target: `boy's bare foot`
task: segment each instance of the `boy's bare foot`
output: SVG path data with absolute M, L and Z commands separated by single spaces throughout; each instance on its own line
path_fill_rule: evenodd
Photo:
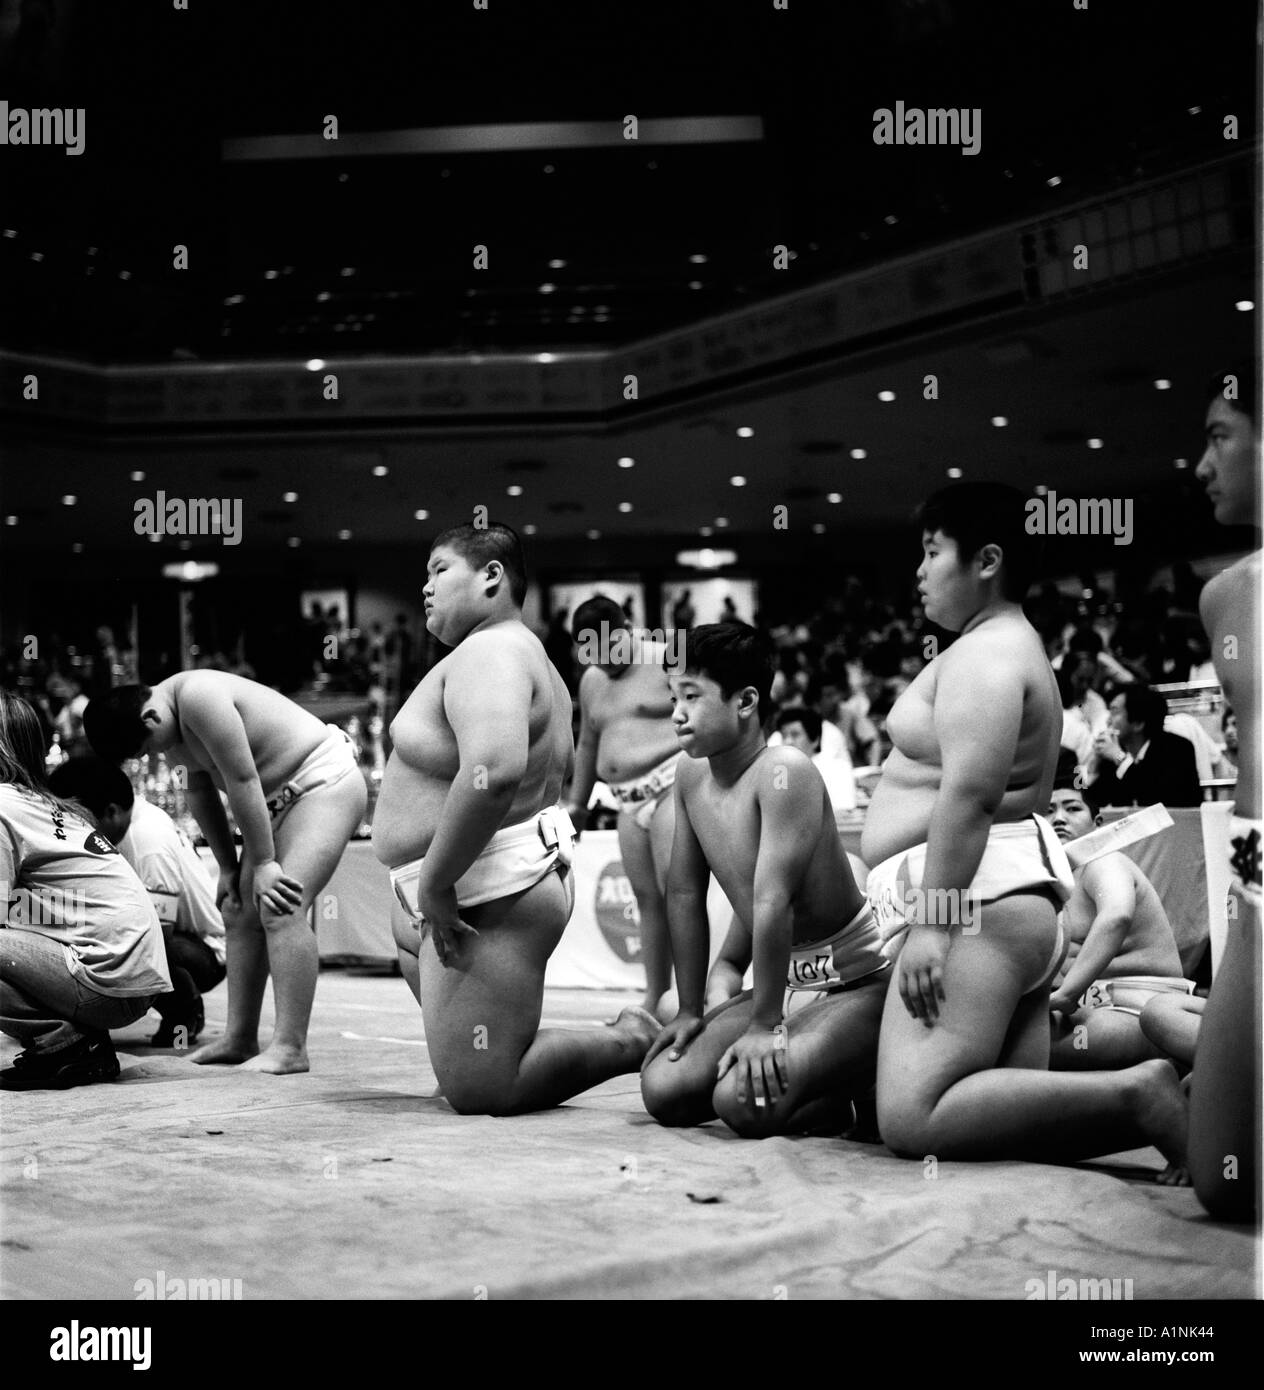
M 246 1042 L 226 1036 L 202 1047 L 189 1055 L 188 1060 L 199 1065 L 215 1064 L 230 1065 L 241 1064 L 256 1056 L 259 1052 L 258 1042 Z
M 271 1044 L 267 1050 L 243 1063 L 242 1069 L 278 1075 L 304 1073 L 311 1069 L 305 1049 Z
M 613 1031 L 617 1031 L 626 1038 L 633 1069 L 638 1068 L 662 1028 L 654 1014 L 639 1006 L 629 1006 L 618 1014 L 613 1024 L 608 1025 Z
M 1188 1135 L 1188 1102 L 1179 1082 L 1176 1069 L 1170 1061 L 1160 1059 L 1142 1063 L 1131 1069 L 1136 1089 L 1135 1099 L 1136 1115 L 1147 1137 L 1168 1162 L 1172 1170 L 1180 1170 L 1185 1166 Z

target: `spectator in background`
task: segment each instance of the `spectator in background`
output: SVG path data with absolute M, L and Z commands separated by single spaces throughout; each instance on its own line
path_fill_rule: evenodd
M 226 970 L 226 937 L 223 919 L 215 903 L 215 882 L 190 843 L 165 811 L 134 795 L 130 781 L 120 768 L 89 755 L 71 759 L 50 774 L 49 785 L 57 795 L 79 802 L 95 816 L 100 832 L 113 843 L 138 875 L 150 897 L 162 927 L 172 988 L 151 1001 L 163 1022 L 150 1041 L 154 1047 L 192 1047 L 204 1026 L 202 995 L 224 981 Z
M 1160 802 L 1169 807 L 1190 807 L 1200 805 L 1202 797 L 1194 751 L 1188 740 L 1163 730 L 1168 708 L 1162 695 L 1144 686 L 1132 685 L 1116 694 L 1109 707 L 1108 727 L 1095 738 L 1092 777 L 1095 798 L 1100 805 L 1147 805 Z
M 1108 709 L 1105 701 L 1092 686 L 1099 670 L 1092 652 L 1081 649 L 1067 653 L 1056 672 L 1063 711 L 1061 746 L 1074 753 L 1077 765 L 1084 767 L 1091 761 L 1097 736 L 1105 730 L 1108 722 Z
M 565 682 L 569 691 L 574 695 L 576 688 L 576 668 L 571 634 L 567 626 L 568 610 L 559 608 L 554 613 L 543 641 L 546 654 Z
M 827 756 L 822 751 L 822 733 L 824 725 L 819 714 L 810 708 L 789 706 L 779 711 L 775 721 L 780 743 L 796 748 L 810 758 L 824 780 L 834 810 L 855 810 L 857 803 L 853 765 L 844 744 L 835 756 Z

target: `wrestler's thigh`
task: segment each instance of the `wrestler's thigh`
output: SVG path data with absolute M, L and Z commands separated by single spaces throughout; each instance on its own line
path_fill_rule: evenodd
M 454 964 L 444 968 L 439 962 L 431 933 L 427 933 L 419 954 L 419 992 L 431 1060 L 442 1086 L 445 1073 L 475 1074 L 481 1079 L 516 1075 L 519 1063 L 540 1025 L 546 964 L 563 933 L 572 899 L 558 874 L 551 871 L 538 883 L 524 892 L 461 912 L 461 918 L 480 934 L 461 937 Z
M 1000 1067 L 1041 1070 L 1049 1069 L 1052 1043 L 1052 1024 L 1049 1007 L 1049 990 L 1047 984 L 1023 996 L 1019 1001 L 996 1064 Z
M 700 1090 L 708 1094 L 715 1085 L 718 1063 L 721 1056 L 748 1028 L 753 1010 L 752 991 L 744 991 L 705 1015 L 703 1032 L 692 1040 L 678 1060 L 670 1061 L 670 1048 L 660 1054 L 642 1070 L 642 1093 L 648 1108 L 653 1109 L 653 1100 L 683 1090 L 691 1093 Z
M 1259 1139 L 1257 1111 L 1260 1080 L 1260 919 L 1258 910 L 1238 899 L 1239 920 L 1231 923 L 1226 945 L 1199 1027 L 1190 1092 L 1189 1169 L 1198 1197 L 1215 1214 L 1244 1214 L 1251 1208 Z
M 274 834 L 277 858 L 284 871 L 304 885 L 304 911 L 330 880 L 350 839 L 362 821 L 367 801 L 367 788 L 358 770 L 331 786 L 317 788 L 301 796 L 294 804 Z
M 392 936 L 396 946 L 400 971 L 414 997 L 420 1003 L 419 958 L 422 947 L 420 932 L 392 894 L 390 914 Z
M 884 980 L 825 998 L 792 1015 L 788 1022 L 787 1062 L 790 1078 L 785 1098 L 796 1105 L 855 1081 L 866 1089 L 873 1084 L 886 990 Z
M 667 872 L 669 867 L 675 828 L 675 794 L 669 791 L 658 803 L 650 824 L 650 845 L 656 881 L 660 893 L 665 891 Z
M 639 902 L 645 896 L 660 896 L 656 878 L 650 836 L 636 824 L 634 814 L 626 811 L 620 811 L 616 825 L 622 863 L 629 882 Z
M 1056 916 L 1051 902 L 1044 895 L 1016 894 L 978 908 L 977 931 L 969 935 L 955 932 L 943 971 L 944 1000 L 933 1028 L 910 1016 L 900 995 L 897 960 L 885 1001 L 879 1047 L 878 1094 L 880 1125 L 895 1113 L 926 1113 L 956 1080 L 997 1065 L 1021 1000 L 1045 972 L 1056 933 Z

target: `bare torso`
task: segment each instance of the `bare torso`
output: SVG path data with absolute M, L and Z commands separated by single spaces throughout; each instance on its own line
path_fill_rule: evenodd
M 862 838 L 862 858 L 870 867 L 927 840 L 930 820 L 942 779 L 940 744 L 934 721 L 935 694 L 939 681 L 970 682 L 972 666 L 979 661 L 1006 662 L 1016 683 L 1021 682 L 1023 705 L 1017 748 L 997 751 L 1009 764 L 1005 791 L 993 823 L 1017 822 L 1048 805 L 1062 725 L 1062 708 L 1056 680 L 1038 635 L 1024 618 L 1003 614 L 989 619 L 962 636 L 919 673 L 892 708 L 886 724 L 893 745 L 868 810 Z M 981 719 L 976 727 L 963 732 L 985 744 L 990 732 Z
M 719 787 L 706 764 L 683 758 L 677 773 L 677 784 L 698 842 L 714 875 L 739 919 L 751 931 L 754 918 L 754 873 L 760 847 L 761 817 L 757 799 L 757 781 L 772 750 L 764 749 L 731 787 Z M 792 903 L 794 946 L 824 940 L 839 931 L 860 909 L 864 899 L 854 883 L 839 839 L 826 789 L 820 784 L 821 818 L 814 850 Z
M 671 722 L 671 704 L 666 671 L 661 663 L 662 648 L 645 644 L 637 648 L 641 660 L 624 668 L 616 679 L 594 665 L 584 673 L 579 691 L 584 715 L 598 737 L 597 776 L 609 785 L 641 778 L 680 750 Z
M 229 695 L 241 719 L 265 796 L 271 796 L 290 780 L 329 733 L 325 725 L 290 699 L 267 686 L 225 672 L 195 671 L 177 674 L 154 687 L 154 693 L 170 699 L 179 721 L 182 693 L 200 689 Z M 179 741 L 164 751 L 169 762 L 206 772 L 216 787 L 224 791 L 224 780 L 204 742 L 181 722 Z
M 1075 890 L 1063 909 L 1062 921 L 1070 949 L 1061 974 L 1068 972 L 1086 938 L 1097 912 L 1096 904 L 1085 881 L 1090 872 L 1127 874 L 1132 880 L 1135 893 L 1135 910 L 1130 928 L 1115 958 L 1102 973 L 1102 978 L 1147 975 L 1179 978 L 1182 974 L 1180 958 L 1168 917 L 1153 886 L 1132 860 L 1122 853 L 1114 853 L 1075 872 Z
M 373 824 L 373 848 L 379 861 L 393 867 L 425 856 L 433 840 L 447 794 L 460 766 L 458 744 L 444 712 L 444 692 L 448 679 L 477 680 L 477 658 L 462 650 L 464 642 L 434 667 L 414 691 L 391 724 L 393 750 L 385 770 Z M 484 630 L 505 645 L 509 643 L 529 674 L 531 683 L 530 709 L 526 711 L 529 744 L 526 770 L 501 825 L 515 825 L 531 819 L 539 810 L 557 803 L 573 759 L 570 694 L 537 638 L 521 622 L 509 620 Z
M 1212 658 L 1227 701 L 1237 715 L 1240 752 L 1235 800 L 1237 814 L 1258 820 L 1264 813 L 1261 801 L 1260 756 L 1260 668 L 1260 612 L 1261 552 L 1252 553 L 1207 584 L 1199 606 L 1211 646 Z

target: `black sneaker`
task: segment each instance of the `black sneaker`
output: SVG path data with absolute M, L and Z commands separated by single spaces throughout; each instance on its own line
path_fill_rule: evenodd
M 150 1039 L 150 1045 L 156 1048 L 175 1048 L 177 1044 L 177 1029 L 182 1027 L 186 1030 L 183 1044 L 183 1048 L 191 1048 L 197 1041 L 205 1025 L 204 1006 L 200 994 L 195 1001 L 191 1014 L 187 1019 L 177 1021 L 169 1019 L 163 1020 L 158 1031 Z
M 121 1074 L 118 1059 L 108 1036 L 85 1037 L 70 1045 L 54 1051 L 45 1051 L 29 1048 L 17 1056 L 12 1067 L 0 1072 L 0 1090 L 68 1089 L 75 1086 L 116 1079 Z

